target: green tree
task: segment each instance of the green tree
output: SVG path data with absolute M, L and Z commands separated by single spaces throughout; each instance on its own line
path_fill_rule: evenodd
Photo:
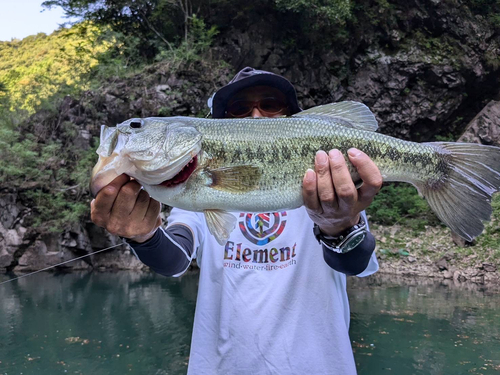
M 82 23 L 71 28 L 58 31 L 49 36 L 42 33 L 28 37 L 20 41 L 0 42 L 0 105 L 6 105 L 7 96 L 11 111 L 22 109 L 32 113 L 41 106 L 45 99 L 52 98 L 56 95 L 62 96 L 75 94 L 81 90 L 88 88 L 88 80 L 86 76 L 99 62 L 97 58 L 113 44 L 113 40 L 100 40 L 101 29 L 88 23 Z
M 135 52 L 147 59 L 152 59 L 161 48 L 173 49 L 175 40 L 181 35 L 184 17 L 181 9 L 175 0 L 48 0 L 41 3 L 45 8 L 61 7 L 67 16 L 81 20 L 87 20 L 101 26 L 109 26 L 115 31 L 120 33 L 126 37 L 135 37 L 141 39 Z
M 307 13 L 309 17 L 318 19 L 324 22 L 336 24 L 344 24 L 346 20 L 350 18 L 352 14 L 352 5 L 350 0 L 275 0 L 275 4 L 279 10 L 286 10 L 301 13 Z

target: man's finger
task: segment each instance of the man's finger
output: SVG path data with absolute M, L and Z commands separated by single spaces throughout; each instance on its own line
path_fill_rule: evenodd
M 111 216 L 117 219 L 121 220 L 125 220 L 130 215 L 134 208 L 139 194 L 141 191 L 141 185 L 136 181 L 132 180 L 122 186 L 116 199 L 111 211 Z
M 149 225 L 154 226 L 155 229 L 161 225 L 161 219 L 160 214 L 161 208 L 161 204 L 157 201 L 151 198 L 150 199 L 148 208 L 144 218 L 144 220 L 148 226 Z
M 318 198 L 317 189 L 317 180 L 316 173 L 312 169 L 308 169 L 305 174 L 303 181 L 303 185 L 302 194 L 304 202 L 305 207 L 313 213 L 318 214 L 322 214 L 322 208 Z
M 320 203 L 324 212 L 331 211 L 333 207 L 336 208 L 337 203 L 335 197 L 335 192 L 333 184 L 332 177 L 330 170 L 330 164 L 328 155 L 323 151 L 318 151 L 316 155 L 315 164 L 315 169 L 317 177 L 317 192 Z
M 133 220 L 142 221 L 145 219 L 151 199 L 148 193 L 144 190 L 140 190 L 138 194 L 132 211 L 130 214 L 130 219 Z
M 96 214 L 102 216 L 108 215 L 111 211 L 120 190 L 123 185 L 130 181 L 130 177 L 124 174 L 122 174 L 114 179 L 113 181 L 101 189 L 97 195 L 93 203 L 93 208 Z
M 364 184 L 358 189 L 358 201 L 369 204 L 380 189 L 382 185 L 383 179 L 378 168 L 372 160 L 366 154 L 359 150 L 355 149 L 349 149 L 348 153 L 350 161 L 357 170 L 360 177 Z
M 350 206 L 357 201 L 357 192 L 343 155 L 339 150 L 334 149 L 329 152 L 329 156 L 330 168 L 332 176 L 335 193 L 337 197 L 339 205 L 344 204 Z

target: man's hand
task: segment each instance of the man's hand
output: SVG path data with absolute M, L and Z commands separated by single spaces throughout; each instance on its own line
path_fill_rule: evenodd
M 129 176 L 123 174 L 114 179 L 111 183 L 101 189 L 94 200 L 91 203 L 91 220 L 97 225 L 103 227 L 112 234 L 118 235 L 139 242 L 144 242 L 151 238 L 157 229 L 161 224 L 160 211 L 161 207 L 160 203 L 149 197 L 148 193 L 142 189 L 140 184 L 136 180 L 131 180 Z
M 317 151 L 315 162 L 315 171 L 307 170 L 303 180 L 303 192 L 304 203 L 310 217 L 320 228 L 325 235 L 336 236 L 346 229 L 353 226 L 359 222 L 360 212 L 368 207 L 380 189 L 383 181 L 379 169 L 367 155 L 359 150 L 353 148 L 348 150 L 349 159 L 358 172 L 364 184 L 357 190 L 351 178 L 344 156 L 340 151 L 335 149 L 330 151 L 328 155 L 323 151 Z

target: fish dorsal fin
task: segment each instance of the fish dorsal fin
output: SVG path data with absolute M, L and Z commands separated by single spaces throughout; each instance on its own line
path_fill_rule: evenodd
M 229 237 L 230 234 L 234 228 L 236 223 L 236 217 L 230 213 L 226 211 L 220 210 L 214 209 L 216 210 L 204 210 L 205 217 L 208 229 L 211 234 L 215 237 L 217 241 L 220 245 L 224 245 Z
M 253 165 L 238 165 L 240 166 L 224 167 L 213 169 L 206 168 L 203 173 L 207 175 L 209 182 L 209 186 L 215 189 L 225 191 L 237 193 L 242 193 L 257 189 L 262 173 L 261 168 Z
M 357 129 L 369 131 L 376 131 L 378 127 L 378 123 L 374 115 L 367 106 L 360 102 L 348 101 L 344 101 L 314 107 L 294 115 L 296 117 L 317 117 L 315 116 L 327 117 L 331 120 L 337 120 L 340 125 Z

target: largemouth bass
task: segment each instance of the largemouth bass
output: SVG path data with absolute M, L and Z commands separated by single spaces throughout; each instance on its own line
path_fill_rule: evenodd
M 212 119 L 181 117 L 130 119 L 114 127 L 102 126 L 98 161 L 92 173 L 91 190 L 93 195 L 119 175 L 124 173 L 138 180 L 151 197 L 167 205 L 187 210 L 204 212 L 208 228 L 220 243 L 224 244 L 235 225 L 235 217 L 227 211 L 248 212 L 269 212 L 296 208 L 302 205 L 302 182 L 305 171 L 314 167 L 315 154 L 319 150 L 339 149 L 346 158 L 353 181 L 359 182 L 359 175 L 347 157 L 347 149 L 354 147 L 368 154 L 381 171 L 384 181 L 400 181 L 413 184 L 439 218 L 454 231 L 469 242 L 483 231 L 483 221 L 489 220 L 491 213 L 491 196 L 500 188 L 500 148 L 475 144 L 444 142 L 420 143 L 410 142 L 377 133 L 378 124 L 373 114 L 365 105 L 355 102 L 340 102 L 312 108 L 289 117 L 274 118 Z

